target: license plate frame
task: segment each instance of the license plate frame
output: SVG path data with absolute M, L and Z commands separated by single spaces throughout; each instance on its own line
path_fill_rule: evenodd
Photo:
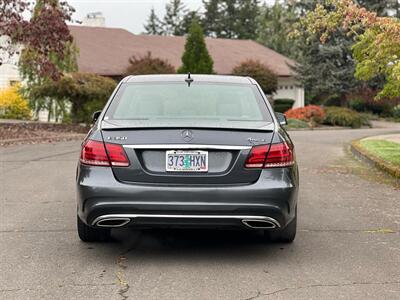
M 201 173 L 208 172 L 208 151 L 198 150 L 192 150 L 188 151 L 184 150 L 170 150 L 166 152 L 165 160 L 166 164 L 166 172 L 179 172 L 183 173 L 187 172 L 196 173 Z M 170 157 L 172 157 L 172 165 L 171 162 Z

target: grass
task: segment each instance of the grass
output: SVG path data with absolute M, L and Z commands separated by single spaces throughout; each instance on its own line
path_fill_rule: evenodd
M 350 147 L 346 146 L 344 150 L 346 155 L 337 159 L 334 163 L 327 165 L 320 169 L 321 174 L 337 174 L 341 176 L 345 176 L 352 175 L 357 176 L 369 182 L 374 183 L 386 184 L 400 191 L 400 181 L 398 178 L 391 176 L 387 176 L 387 172 L 379 168 L 371 168 L 371 166 L 360 160 L 355 158 L 351 151 L 350 152 Z
M 400 167 L 400 144 L 394 142 L 383 140 L 372 140 L 366 139 L 368 140 L 360 140 L 360 144 L 366 151 L 379 158 L 397 167 Z

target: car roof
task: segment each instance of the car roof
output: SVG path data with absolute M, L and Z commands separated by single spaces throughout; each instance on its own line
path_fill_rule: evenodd
M 254 84 L 256 83 L 253 78 L 241 76 L 217 75 L 190 74 L 190 77 L 195 81 L 201 82 L 222 83 L 247 84 Z M 124 78 L 123 82 L 131 83 L 148 82 L 182 82 L 188 78 L 188 74 L 172 74 L 170 75 L 132 75 Z

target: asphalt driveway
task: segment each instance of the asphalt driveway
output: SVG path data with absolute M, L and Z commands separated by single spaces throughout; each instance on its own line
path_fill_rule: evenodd
M 17 146 L 0 149 L 0 299 L 292 299 L 377 299 L 400 299 L 400 189 L 393 186 L 394 181 L 386 178 L 380 173 L 354 160 L 346 151 L 346 144 L 353 139 L 378 134 L 393 133 L 393 128 L 382 129 L 303 131 L 290 133 L 296 144 L 301 176 L 301 187 L 299 203 L 299 233 L 293 245 L 268 244 L 261 242 L 259 236 L 225 231 L 135 231 L 125 230 L 113 233 L 117 242 L 105 244 L 85 244 L 79 241 L 75 229 L 75 194 L 74 187 L 75 167 L 79 151 L 79 142 Z

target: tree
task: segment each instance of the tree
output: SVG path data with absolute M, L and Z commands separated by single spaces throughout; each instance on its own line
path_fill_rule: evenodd
M 298 59 L 298 64 L 293 68 L 300 82 L 302 82 L 307 92 L 307 97 L 314 103 L 320 103 L 327 104 L 331 103 L 345 105 L 346 95 L 360 87 L 362 83 L 355 79 L 354 75 L 355 69 L 355 62 L 351 55 L 351 51 L 352 41 L 342 32 L 338 32 L 329 42 L 322 44 L 318 38 L 302 38 L 302 43 L 298 43 L 297 49 L 301 55 Z
M 146 34 L 151 35 L 159 35 L 161 34 L 163 30 L 162 28 L 162 24 L 160 20 L 156 14 L 154 8 L 152 8 L 146 24 L 144 26 Z
M 18 46 L 16 42 L 17 40 L 19 43 L 22 38 L 21 33 L 28 24 L 23 18 L 23 14 L 29 10 L 29 4 L 26 2 L 15 0 L 2 0 L 0 7 L 0 39 L 1 37 L 0 46 L 0 66 L 4 63 L 12 60 L 14 54 L 18 54 Z
M 185 35 L 188 31 L 193 20 L 196 19 L 200 19 L 200 14 L 196 11 L 188 11 L 182 1 L 183 0 L 170 0 L 170 2 L 166 4 L 165 9 L 166 9 L 166 13 L 162 21 L 155 13 L 154 8 L 151 9 L 147 22 L 144 26 L 146 34 L 159 35 L 168 35 L 181 36 Z
M 249 76 L 256 80 L 260 86 L 264 93 L 270 95 L 276 92 L 278 83 L 277 80 L 277 76 L 266 66 L 259 61 L 250 59 L 241 63 L 232 70 L 232 75 L 245 76 Z
M 147 55 L 141 58 L 133 57 L 129 59 L 130 66 L 127 68 L 126 73 L 128 75 L 154 74 L 171 74 L 175 73 L 175 68 L 167 61 L 159 58 L 155 58 L 151 57 L 151 52 L 148 52 Z
M 204 9 L 205 11 L 201 22 L 204 28 L 204 32 L 206 36 L 215 37 L 216 37 L 220 34 L 221 30 L 221 23 L 222 23 L 219 5 L 220 0 L 203 0 Z
M 255 39 L 257 35 L 256 36 L 257 24 L 257 16 L 258 18 L 260 8 L 258 0 L 237 0 L 237 15 L 235 27 L 236 27 L 236 38 L 241 39 Z
M 191 26 L 186 40 L 184 52 L 182 56 L 182 66 L 178 69 L 177 73 L 184 73 L 209 74 L 213 73 L 213 61 L 207 49 L 202 28 L 199 23 L 195 19 Z
M 377 13 L 377 15 L 382 16 L 386 16 L 391 13 L 393 12 L 394 16 L 400 17 L 399 12 L 399 7 L 400 5 L 398 0 L 357 0 L 355 1 L 360 7 L 364 7 L 369 10 Z
M 320 39 L 309 33 L 303 34 L 304 30 L 300 29 L 299 33 L 292 41 L 289 45 L 293 46 L 293 53 L 292 57 L 296 59 L 298 63 L 295 70 L 298 75 L 299 80 L 304 84 L 307 97 L 312 103 L 331 103 L 344 105 L 347 100 L 348 96 L 356 91 L 367 88 L 373 90 L 382 86 L 382 80 L 379 76 L 371 78 L 366 82 L 356 79 L 354 75 L 356 63 L 351 50 L 355 40 L 344 30 L 338 30 L 330 36 L 329 42 L 321 43 Z M 296 22 L 300 23 L 307 13 L 314 10 L 319 5 L 327 4 L 327 0 L 310 0 L 308 1 L 287 1 L 284 6 L 289 10 L 295 11 L 298 16 Z M 380 1 L 380 3 L 386 2 L 386 6 L 388 1 Z M 293 24 L 290 30 L 293 31 Z M 371 6 L 373 1 L 369 1 Z M 270 35 L 270 39 L 275 35 Z
M 57 0 L 45 0 L 37 1 L 35 10 L 32 9 L 27 2 L 18 0 L 2 0 L 0 12 L 0 36 L 4 36 L 8 37 L 9 44 L 2 48 L 3 53 L 0 57 L 0 63 L 6 54 L 11 54 L 21 45 L 25 48 L 34 49 L 35 55 L 30 55 L 27 59 L 32 60 L 28 63 L 37 67 L 38 76 L 57 79 L 62 75 L 54 60 L 62 61 L 72 40 L 66 21 L 71 20 L 71 15 L 74 9 L 65 2 L 59 4 Z M 31 12 L 33 16 L 29 21 L 24 18 L 24 14 Z
M 77 50 L 73 42 L 67 25 L 66 24 L 67 16 L 63 15 L 62 8 L 57 0 L 37 0 L 33 10 L 30 22 L 34 28 L 40 28 L 42 35 L 39 40 L 26 44 L 21 52 L 19 60 L 19 69 L 21 76 L 25 81 L 25 85 L 23 89 L 30 102 L 31 107 L 33 107 L 36 117 L 40 110 L 44 108 L 48 111 L 48 121 L 53 115 L 57 120 L 60 114 L 64 114 L 64 103 L 50 98 L 37 98 L 32 96 L 30 92 L 33 86 L 42 84 L 47 81 L 59 80 L 64 73 L 69 72 L 76 71 L 77 67 L 76 54 Z M 41 52 L 40 49 L 47 41 L 52 39 L 53 35 L 62 39 L 62 36 L 69 38 L 64 41 L 62 52 L 58 54 L 54 47 Z M 53 24 L 52 30 L 42 30 L 49 24 Z
M 179 30 L 180 30 L 181 35 L 184 35 L 188 33 L 191 25 L 194 21 L 200 23 L 201 23 L 201 16 L 198 11 L 188 11 L 184 16 Z
M 38 98 L 49 97 L 63 101 L 68 101 L 72 104 L 71 111 L 72 122 L 76 124 L 77 123 L 84 122 L 89 123 L 91 120 L 91 116 L 94 111 L 102 109 L 115 88 L 116 86 L 116 82 L 109 78 L 87 73 L 71 73 L 64 75 L 59 81 L 48 81 L 40 85 L 37 85 L 32 88 L 32 94 Z
M 257 26 L 257 17 L 259 13 L 259 0 L 203 0 L 205 13 L 202 22 L 207 36 L 223 38 L 248 39 L 255 39 Z
M 318 35 L 322 43 L 326 43 L 332 35 L 336 33 L 339 28 L 354 36 L 356 42 L 352 49 L 354 57 L 356 61 L 356 68 L 355 77 L 361 80 L 369 80 L 378 76 L 383 76 L 386 81 L 384 86 L 376 98 L 388 97 L 393 98 L 400 97 L 400 23 L 398 19 L 386 17 L 378 17 L 376 13 L 372 12 L 360 7 L 351 0 L 327 0 L 327 5 L 318 5 L 315 10 L 308 13 L 305 19 L 300 22 L 300 29 L 305 29 L 305 32 L 313 36 Z M 298 30 L 295 34 L 299 34 Z
M 277 1 L 273 6 L 264 5 L 261 7 L 259 16 L 257 20 L 257 41 L 262 44 L 276 51 L 281 54 L 294 58 L 297 58 L 299 52 L 296 44 L 296 40 L 289 38 L 289 33 L 291 32 L 293 24 L 299 19 L 295 9 Z
M 170 2 L 166 4 L 166 13 L 163 20 L 163 28 L 162 33 L 165 35 L 176 35 L 178 36 L 183 35 L 187 32 L 183 32 L 182 27 L 184 16 L 186 9 L 184 5 L 181 0 L 170 0 Z

